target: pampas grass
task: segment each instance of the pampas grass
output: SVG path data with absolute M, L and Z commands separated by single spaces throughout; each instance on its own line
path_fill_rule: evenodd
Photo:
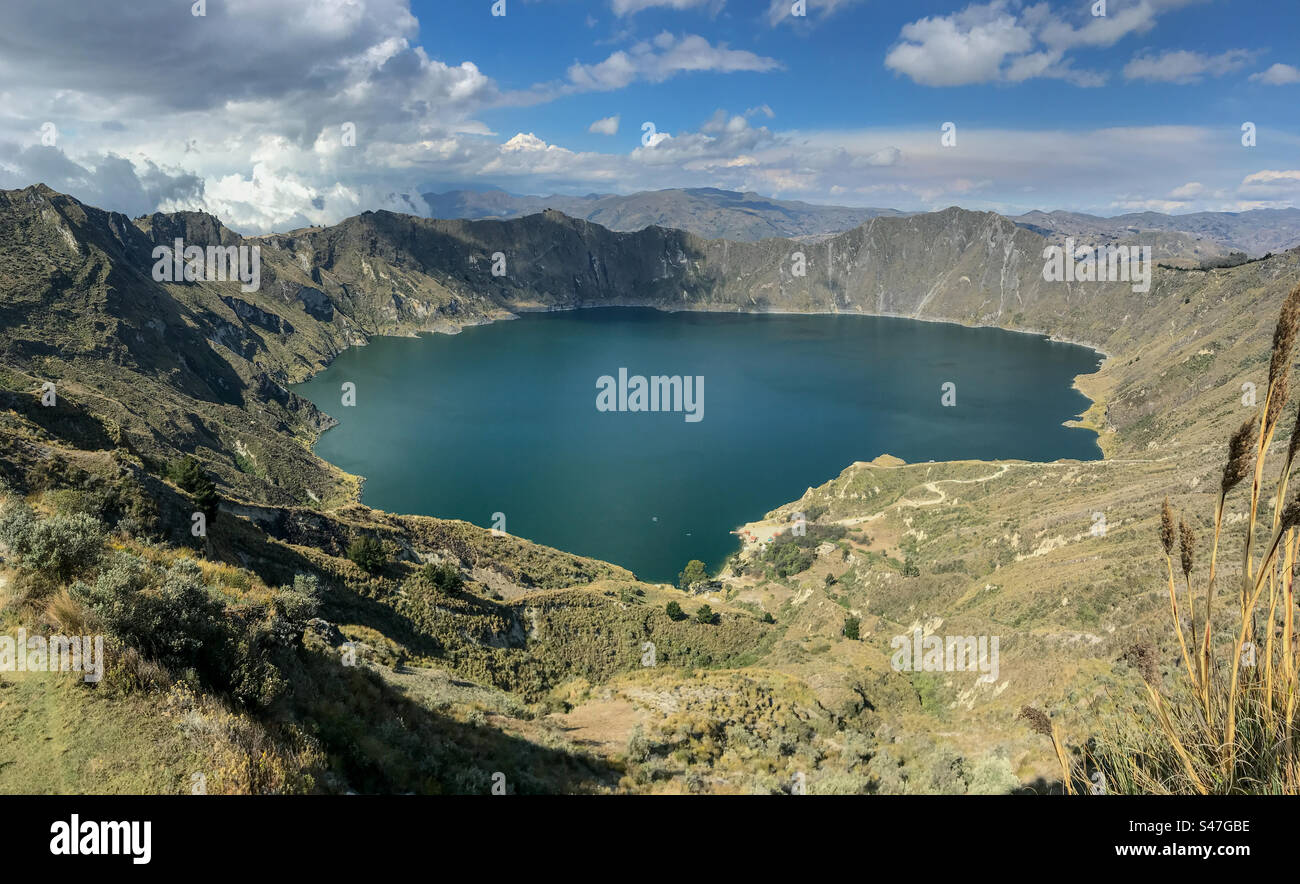
M 1201 614 L 1199 650 L 1194 661 L 1186 643 L 1173 570 L 1174 514 L 1167 500 L 1162 506 L 1159 539 L 1165 557 L 1172 621 L 1186 671 L 1167 689 L 1157 672 L 1142 672 L 1148 702 L 1112 733 L 1094 743 L 1090 759 L 1120 791 L 1207 794 L 1258 793 L 1300 794 L 1300 769 L 1297 765 L 1297 675 L 1300 669 L 1295 638 L 1294 572 L 1300 565 L 1300 495 L 1288 495 L 1291 474 L 1300 446 L 1300 416 L 1293 431 L 1277 481 L 1272 517 L 1260 511 L 1266 456 L 1289 397 L 1289 374 L 1300 324 L 1300 289 L 1297 285 L 1284 302 L 1274 334 L 1268 389 L 1262 409 L 1232 434 L 1215 507 Z M 1237 610 L 1220 614 L 1213 609 L 1219 548 L 1227 496 L 1250 479 Z M 1187 622 L 1196 646 L 1197 613 L 1192 606 L 1197 538 L 1181 519 L 1178 526 L 1179 557 L 1188 599 Z M 1213 635 L 1227 630 L 1232 641 L 1216 644 Z M 1256 551 L 1256 535 L 1268 536 L 1268 542 Z

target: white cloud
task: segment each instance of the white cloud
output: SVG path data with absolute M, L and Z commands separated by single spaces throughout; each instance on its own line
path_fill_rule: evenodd
M 725 0 L 611 0 L 611 8 L 615 15 L 620 16 L 630 15 L 651 8 L 661 7 L 676 10 L 685 10 L 703 7 L 707 7 L 715 14 L 722 9 L 725 4 Z
M 885 66 L 906 75 L 922 85 L 935 86 L 953 86 L 993 81 L 1000 78 L 1003 63 L 1010 56 L 1028 52 L 1034 45 L 1034 38 L 1030 31 L 1017 23 L 1015 16 L 1007 12 L 1005 2 L 995 2 L 984 6 L 971 6 L 959 13 L 944 17 L 927 17 L 905 25 L 900 33 L 901 41 L 890 50 L 885 59 Z
M 702 36 L 690 34 L 679 37 L 663 31 L 651 41 L 641 41 L 627 51 L 618 50 L 597 64 L 574 63 L 568 70 L 569 91 L 608 91 L 623 88 L 638 80 L 661 82 L 681 73 L 710 71 L 727 73 L 741 71 L 764 72 L 781 68 L 780 62 L 745 50 L 731 50 L 724 44 L 713 45 Z
M 1177 213 L 1187 208 L 1189 204 L 1185 201 L 1160 199 L 1138 199 L 1122 197 L 1110 203 L 1109 207 L 1122 213 L 1143 212 L 1153 212 L 1169 214 Z
M 1286 85 L 1300 83 L 1300 68 L 1288 64 L 1276 63 L 1264 71 L 1253 74 L 1248 79 L 1270 85 Z
M 1248 175 L 1243 181 L 1244 184 L 1284 182 L 1292 182 L 1300 184 L 1300 170 L 1265 170 Z
M 419 28 L 405 0 L 228 0 L 218 21 L 185 15 L 177 24 L 171 0 L 135 0 L 136 16 L 126 18 L 101 3 L 75 8 L 33 0 L 9 0 L 0 6 L 0 29 L 15 42 L 0 57 L 6 114 L 0 120 L 0 186 L 22 186 L 39 180 L 105 208 L 138 213 L 180 207 L 212 211 L 237 229 L 260 233 L 272 227 L 330 222 L 365 208 L 408 204 L 404 196 L 437 160 L 456 162 L 472 152 L 473 138 L 489 131 L 474 114 L 503 100 L 496 83 L 471 62 L 449 63 L 434 59 L 409 42 Z M 39 149 L 38 130 L 43 121 L 53 121 L 61 135 L 54 147 Z M 348 122 L 356 132 L 356 146 L 344 146 L 343 131 Z
M 1081 24 L 1074 24 L 1066 16 L 1043 3 L 1026 9 L 1026 18 L 1033 19 L 1039 26 L 1039 38 L 1049 46 L 1067 49 L 1084 47 L 1095 48 L 1109 48 L 1130 35 L 1146 33 L 1154 28 L 1161 13 L 1206 0 L 1138 0 L 1124 5 L 1109 3 L 1106 16 L 1094 16 L 1090 15 L 1091 3 L 1083 4 L 1088 8 L 1089 14 L 1080 15 Z
M 1186 50 L 1168 50 L 1156 55 L 1145 54 L 1134 57 L 1124 68 L 1125 79 L 1178 84 L 1186 84 L 1198 82 L 1206 76 L 1221 76 L 1243 68 L 1257 53 L 1242 49 L 1234 49 L 1212 56 Z
M 956 86 L 995 82 L 1020 82 L 1034 78 L 1055 78 L 1086 87 L 1103 86 L 1107 78 L 1104 73 L 1076 68 L 1070 50 L 1111 47 L 1127 36 L 1150 31 L 1162 13 L 1203 0 L 1140 0 L 1109 10 L 1105 17 L 1092 17 L 1089 2 L 1054 8 L 1047 1 L 1027 5 L 1021 0 L 991 0 L 948 15 L 927 16 L 903 26 L 898 41 L 886 55 L 885 66 L 927 86 Z
M 801 24 L 809 22 L 819 23 L 837 12 L 861 2 L 861 0 L 806 0 L 803 7 L 805 16 L 797 16 L 793 15 L 794 0 L 769 0 L 769 6 L 765 16 L 768 24 L 775 27 L 780 24 Z
M 1205 189 L 1204 185 L 1199 182 L 1189 182 L 1172 190 L 1169 195 L 1170 199 L 1180 200 L 1192 198 L 1202 193 Z
M 612 136 L 618 134 L 621 116 L 615 115 L 597 120 L 590 124 L 588 131 L 592 133 L 602 134 Z
M 1240 189 L 1240 196 L 1256 200 L 1280 201 L 1285 200 L 1295 201 L 1300 196 L 1300 170 L 1262 170 L 1246 176 L 1243 180 Z

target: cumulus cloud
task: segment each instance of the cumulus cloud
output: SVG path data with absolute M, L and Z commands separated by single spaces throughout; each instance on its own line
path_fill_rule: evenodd
M 618 134 L 621 116 L 615 115 L 597 120 L 590 124 L 588 131 L 594 133 L 612 136 Z
M 1294 200 L 1300 196 L 1300 170 L 1262 170 L 1248 175 L 1243 180 L 1239 192 L 1243 197 L 1260 201 L 1273 201 Z
M 24 146 L 10 142 L 0 144 L 0 188 L 13 189 L 41 182 L 61 192 L 73 192 L 90 204 L 115 210 L 134 216 L 151 212 L 163 204 L 188 204 L 203 198 L 204 182 L 194 174 L 175 168 L 165 168 L 145 159 L 138 164 L 111 153 L 82 158 L 80 162 L 70 158 L 57 146 L 34 145 Z
M 1242 49 L 1232 49 L 1217 55 L 1208 55 L 1186 50 L 1170 50 L 1157 54 L 1145 54 L 1134 57 L 1125 67 L 1123 72 L 1126 79 L 1175 84 L 1186 84 L 1199 82 L 1206 76 L 1221 76 L 1243 68 L 1257 53 Z
M 885 59 L 886 66 L 928 86 L 954 86 L 998 80 L 1008 57 L 1027 53 L 1036 44 L 1032 33 L 1020 24 L 1001 1 L 983 6 L 971 6 L 958 14 L 942 17 L 927 17 L 905 25 L 900 33 L 901 41 L 890 50 Z
M 106 4 L 68 4 L 13 0 L 0 6 L 0 29 L 8 38 L 0 63 L 7 112 L 0 123 L 0 165 L 10 180 L 46 182 L 90 202 L 131 213 L 181 207 L 213 211 L 237 229 L 258 233 L 280 223 L 325 223 L 362 208 L 373 208 L 413 185 L 432 161 L 463 156 L 487 129 L 475 116 L 502 99 L 495 82 L 470 61 L 446 64 L 411 43 L 419 28 L 405 0 L 233 0 L 209 6 L 206 18 L 179 13 L 171 0 L 135 0 L 131 17 Z M 62 172 L 44 154 L 26 149 L 39 144 L 38 130 L 48 121 L 58 129 Z
M 939 87 L 998 82 L 1020 82 L 1034 78 L 1053 78 L 1088 87 L 1103 85 L 1107 81 L 1104 73 L 1077 68 L 1070 51 L 1110 47 L 1131 34 L 1141 34 L 1154 27 L 1160 14 L 1200 0 L 1140 0 L 1097 17 L 1089 15 L 1090 4 L 1080 4 L 1073 10 L 1043 2 L 1027 5 L 1017 0 L 994 0 L 982 4 L 976 3 L 950 15 L 926 16 L 903 26 L 897 43 L 887 52 L 885 66 L 923 85 Z
M 1287 85 L 1300 83 L 1300 68 L 1288 64 L 1276 63 L 1264 71 L 1253 74 L 1248 79 L 1268 85 Z
M 1169 195 L 1170 199 L 1183 200 L 1197 196 L 1202 193 L 1205 189 L 1204 185 L 1199 182 L 1189 182 L 1172 190 Z

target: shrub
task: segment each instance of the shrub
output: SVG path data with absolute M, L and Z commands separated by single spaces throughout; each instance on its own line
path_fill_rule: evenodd
M 902 573 L 903 577 L 916 577 L 920 575 L 920 570 L 913 557 L 909 555 L 905 559 L 903 566 Z
M 371 574 L 375 574 L 382 570 L 387 563 L 387 554 L 381 541 L 366 534 L 352 541 L 347 551 L 347 557 L 365 571 Z
M 307 621 L 315 617 L 319 609 L 319 583 L 315 575 L 297 574 L 293 586 L 285 586 L 272 595 L 272 604 L 275 614 L 271 626 L 271 634 L 277 645 L 286 646 L 297 644 L 304 632 Z
M 629 761 L 635 763 L 643 763 L 650 758 L 652 748 L 640 725 L 636 725 L 629 736 L 626 749 L 626 756 Z
M 11 502 L 0 515 L 0 541 L 6 544 L 14 557 L 23 568 L 36 571 L 56 581 L 64 582 L 98 562 L 104 542 L 104 529 L 99 521 L 84 513 L 57 514 L 41 521 L 24 502 Z
M 858 640 L 860 637 L 860 619 L 856 617 L 847 617 L 844 622 L 843 635 L 852 640 Z
M 278 648 L 300 636 L 302 624 L 315 610 L 315 580 L 296 579 L 294 587 L 285 587 L 273 596 L 274 615 L 267 621 L 263 605 L 242 606 L 237 617 L 227 618 L 227 609 L 207 592 L 198 564 L 184 558 L 164 570 L 128 553 L 116 553 L 92 584 L 78 581 L 69 591 L 72 600 L 84 605 L 129 651 L 168 671 L 167 679 L 196 677 L 200 683 L 229 694 L 237 702 L 251 708 L 265 708 L 284 692 L 287 683 L 273 660 Z
M 460 591 L 463 587 L 464 581 L 459 569 L 451 563 L 427 563 L 421 571 L 421 578 L 423 582 L 445 594 L 453 594 Z
M 698 623 L 705 624 L 714 624 L 720 619 L 718 614 L 712 611 L 711 607 L 706 604 L 700 607 L 696 614 L 696 619 Z
M 148 657 L 174 670 L 194 669 L 213 678 L 220 670 L 217 659 L 223 635 L 222 606 L 210 596 L 201 582 L 201 572 L 194 562 L 182 559 L 165 572 L 159 573 L 142 560 L 127 553 L 118 553 L 92 586 L 79 582 L 72 587 L 71 594 L 100 617 L 109 631 Z
M 685 618 L 685 614 L 677 601 L 669 601 L 665 609 L 668 616 L 675 621 L 679 621 Z

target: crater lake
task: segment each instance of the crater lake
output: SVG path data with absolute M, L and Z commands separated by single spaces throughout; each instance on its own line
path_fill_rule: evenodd
M 1102 355 L 1089 348 L 1003 330 L 861 315 L 720 314 L 631 308 L 597 308 L 530 314 L 445 335 L 373 338 L 367 346 L 349 349 L 296 391 L 340 422 L 317 441 L 315 452 L 346 471 L 365 477 L 363 503 L 387 511 L 460 519 L 533 541 L 624 566 L 643 580 L 673 582 L 688 560 L 701 559 L 714 570 L 739 546 L 731 531 L 834 477 L 852 463 L 888 453 L 910 462 L 965 459 L 1092 460 L 1102 456 L 1094 431 L 1062 425 L 1089 407 L 1072 380 L 1097 369 Z M 616 382 L 615 405 L 641 404 L 628 389 L 638 375 L 700 380 L 697 420 L 684 408 L 674 410 L 664 383 L 658 411 L 601 410 L 602 378 Z M 355 384 L 355 406 L 342 405 L 344 383 Z

